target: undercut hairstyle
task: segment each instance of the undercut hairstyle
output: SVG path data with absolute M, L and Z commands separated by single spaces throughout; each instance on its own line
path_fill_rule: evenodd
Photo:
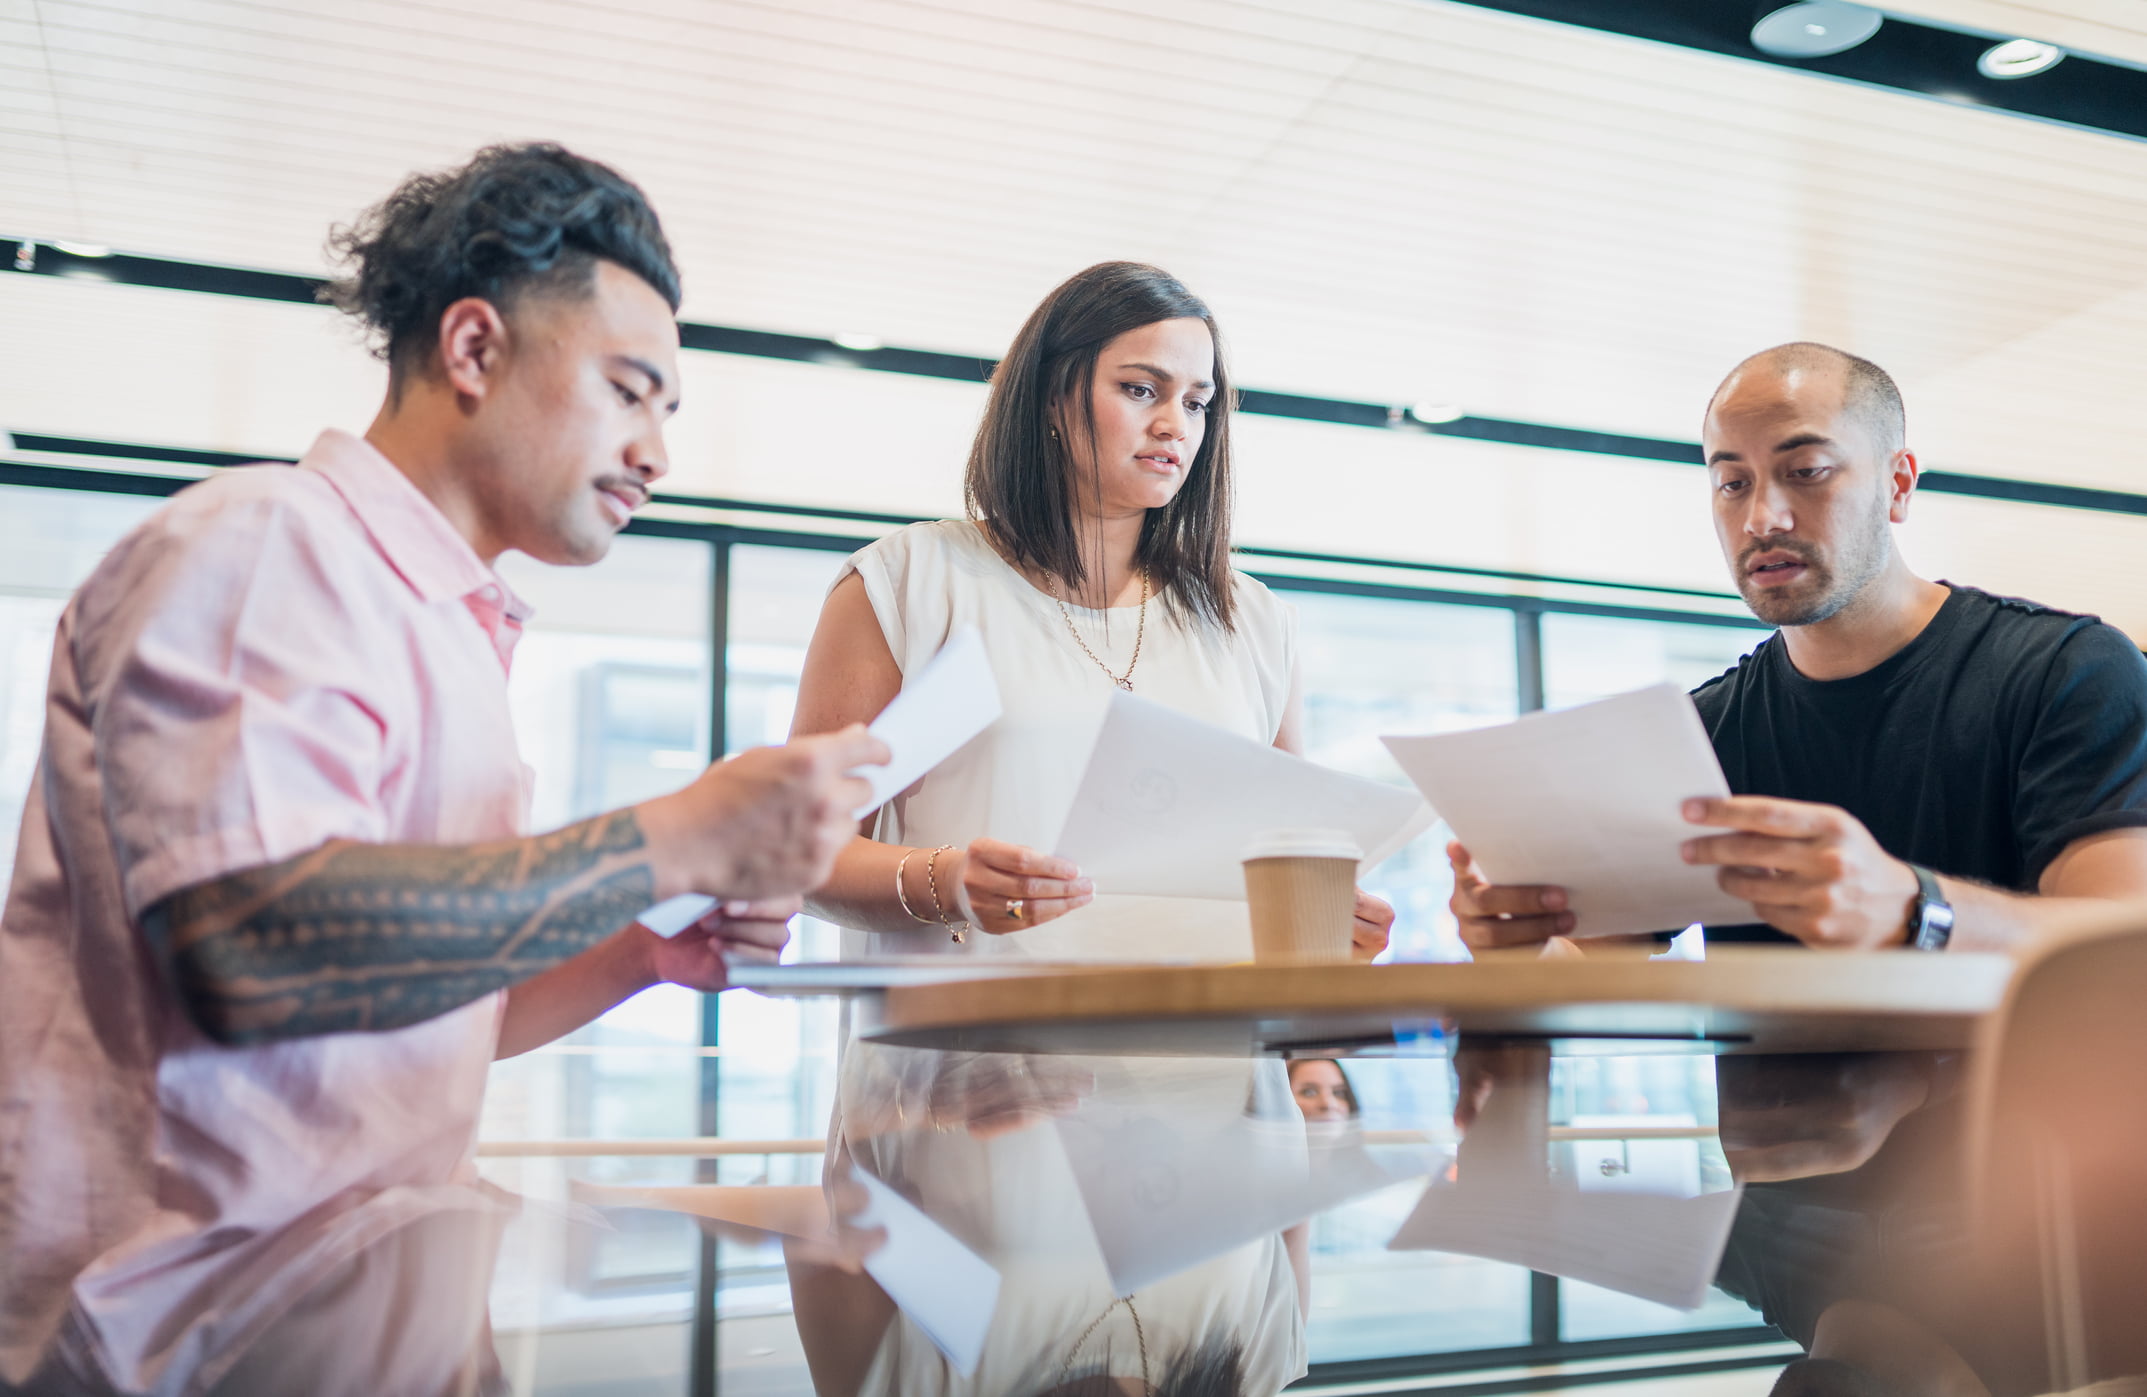
M 1055 413 L 1092 431 L 1093 382 L 1100 351 L 1121 334 L 1167 320 L 1195 317 L 1206 324 L 1214 343 L 1214 388 L 1201 445 L 1186 469 L 1184 484 L 1169 505 L 1148 511 L 1134 555 L 1168 612 L 1181 621 L 1205 620 L 1228 632 L 1235 623 L 1229 537 L 1232 512 L 1230 421 L 1234 402 L 1215 319 L 1206 304 L 1161 269 L 1129 261 L 1092 265 L 1060 285 L 1031 314 L 992 376 L 988 400 L 966 467 L 965 498 L 969 515 L 1016 564 L 1037 569 L 1078 590 L 1092 573 L 1075 526 L 1078 470 L 1099 484 L 1100 467 L 1091 448 L 1086 461 L 1077 459 L 1073 431 L 1054 434 Z
M 1906 445 L 1905 405 L 1893 377 L 1872 361 L 1822 343 L 1805 341 L 1783 344 L 1748 357 L 1723 380 L 1709 404 L 1710 411 L 1729 383 L 1751 367 L 1763 363 L 1780 369 L 1831 370 L 1841 372 L 1845 381 L 1844 403 L 1847 411 L 1863 423 L 1883 452 L 1890 454 Z
M 682 302 L 679 275 L 660 223 L 640 188 L 609 167 L 549 143 L 487 146 L 462 168 L 411 176 L 382 202 L 329 235 L 328 251 L 349 273 L 325 287 L 321 297 L 365 325 L 373 353 L 390 365 L 392 386 L 426 365 L 437 343 L 440 318 L 448 306 L 468 297 L 482 297 L 508 316 L 520 299 L 533 293 L 576 298 L 592 294 L 598 261 L 611 261 L 647 282 L 676 312 Z

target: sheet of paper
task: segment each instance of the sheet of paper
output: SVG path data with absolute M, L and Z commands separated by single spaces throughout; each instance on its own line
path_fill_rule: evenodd
M 649 907 L 635 919 L 646 928 L 667 939 L 676 936 L 715 908 L 717 899 L 702 894 L 684 894 Z
M 980 632 L 973 626 L 959 629 L 872 723 L 869 730 L 887 744 L 893 757 L 887 765 L 862 768 L 859 773 L 871 783 L 873 797 L 855 813 L 861 819 L 906 789 L 996 721 L 1002 712 L 1001 700 Z M 674 937 L 715 908 L 715 898 L 688 893 L 648 908 L 636 920 L 662 937 Z
M 1102 1093 L 1055 1123 L 1114 1288 L 1125 1295 L 1377 1189 L 1431 1172 L 1438 1160 L 1429 1148 L 1364 1147 L 1360 1130 L 1312 1136 L 1286 1095 L 1278 1103 L 1288 1114 L 1249 1115 L 1246 1077 L 1232 1081 L 1179 1083 L 1176 1089 Z
M 1002 713 L 1001 699 L 981 634 L 973 625 L 957 630 L 932 660 L 907 679 L 901 692 L 870 725 L 870 732 L 889 746 L 893 758 L 887 766 L 862 768 L 859 773 L 872 783 L 872 799 L 855 813 L 861 819 L 909 787 L 995 722 Z
M 965 1378 L 975 1373 L 996 1307 L 1001 1281 L 998 1271 L 884 1182 L 858 1169 L 853 1175 L 871 1197 L 868 1207 L 851 1220 L 862 1228 L 884 1228 L 888 1238 L 882 1247 L 864 1258 L 864 1268 L 911 1321 L 921 1329 Z
M 1756 918 L 1750 905 L 1719 890 L 1713 867 L 1686 865 L 1679 845 L 1705 830 L 1682 819 L 1681 802 L 1692 797 L 1729 795 L 1728 786 L 1691 698 L 1674 685 L 1663 684 L 1557 712 L 1530 715 L 1505 725 L 1438 736 L 1386 737 L 1385 745 L 1493 882 L 1509 884 L 1556 884 L 1568 890 L 1580 937 L 1682 929 L 1693 922 L 1744 923 Z
M 1432 825 L 1433 815 L 1415 793 L 1331 770 L 1203 722 L 1160 704 L 1123 692 L 1114 695 L 1055 851 L 1091 877 L 1099 893 L 1243 900 L 1242 853 L 1257 836 L 1276 829 L 1317 827 L 1347 830 L 1367 853 L 1359 868 L 1368 871 Z
M 1443 1250 L 1522 1266 L 1687 1310 L 1699 1308 L 1714 1278 L 1741 1198 L 1741 1188 L 1693 1197 L 1581 1191 L 1546 1183 L 1440 1184 L 1430 1187 L 1390 1243 L 1390 1250 Z

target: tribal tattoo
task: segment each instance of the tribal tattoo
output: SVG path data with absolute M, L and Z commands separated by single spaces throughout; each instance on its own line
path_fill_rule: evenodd
M 392 1029 L 430 1019 L 555 966 L 620 931 L 655 900 L 655 876 L 635 814 L 620 810 L 538 837 L 459 846 L 378 845 L 336 840 L 280 863 L 236 872 L 170 895 L 143 914 L 143 929 L 166 958 L 191 1017 L 215 1040 L 236 1045 L 344 1031 Z

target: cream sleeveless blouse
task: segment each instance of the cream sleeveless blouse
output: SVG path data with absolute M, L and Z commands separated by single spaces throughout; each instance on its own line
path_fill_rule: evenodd
M 1005 709 L 999 721 L 881 811 L 873 837 L 896 845 L 961 847 L 982 836 L 1052 852 L 1079 784 L 1115 684 L 1076 644 L 1057 603 L 999 557 L 972 521 L 952 520 L 906 526 L 851 556 L 842 575 L 859 574 L 889 648 L 904 675 L 916 672 L 960 626 L 977 625 L 984 639 Z M 1289 699 L 1296 665 L 1296 613 L 1253 578 L 1233 573 L 1238 616 L 1234 634 L 1204 623 L 1181 624 L 1153 600 L 1133 682 L 1135 693 L 1264 744 L 1276 740 Z M 1123 896 L 1099 885 L 1092 905 L 1039 927 L 1005 935 L 972 933 L 965 947 L 924 926 L 905 934 L 844 933 L 845 956 L 946 952 L 1062 959 L 1250 959 L 1250 941 L 1244 903 Z M 1092 610 L 1066 606 L 1089 649 L 1120 675 L 1133 655 L 1139 609 Z

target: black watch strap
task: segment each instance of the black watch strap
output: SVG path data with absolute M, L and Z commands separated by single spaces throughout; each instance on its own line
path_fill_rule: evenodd
M 1916 950 L 1941 951 L 1949 944 L 1955 920 L 1954 910 L 1945 897 L 1937 876 L 1927 868 L 1911 863 L 1909 867 L 1918 880 L 1919 893 L 1910 910 L 1908 926 L 1908 945 Z

